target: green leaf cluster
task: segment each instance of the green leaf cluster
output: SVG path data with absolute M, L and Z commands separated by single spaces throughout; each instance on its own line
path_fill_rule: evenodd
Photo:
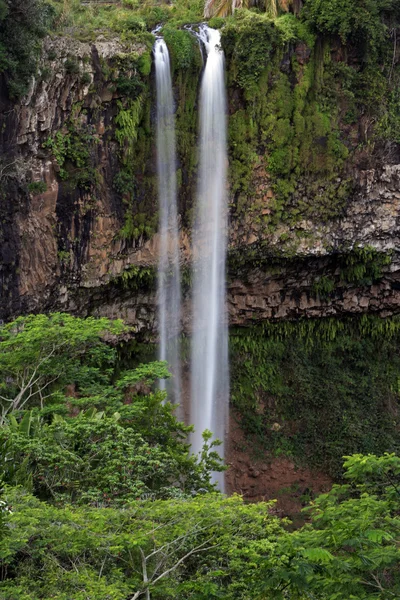
M 71 185 L 80 187 L 86 190 L 90 190 L 97 183 L 97 172 L 92 163 L 93 159 L 92 154 L 98 140 L 92 127 L 81 125 L 78 120 L 80 107 L 76 106 L 74 114 L 63 130 L 58 131 L 44 142 L 43 147 L 49 149 L 59 168 L 59 175 L 62 180 L 68 181 Z

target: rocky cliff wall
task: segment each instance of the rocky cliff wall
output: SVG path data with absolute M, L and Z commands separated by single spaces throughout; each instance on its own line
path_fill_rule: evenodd
M 38 79 L 32 82 L 30 93 L 19 105 L 12 105 L 5 97 L 1 99 L 1 246 L 2 250 L 0 318 L 7 319 L 22 312 L 59 310 L 123 318 L 142 332 L 153 334 L 156 328 L 156 271 L 158 242 L 153 133 L 153 88 L 148 45 L 100 38 L 90 44 L 67 38 L 46 39 Z M 229 262 L 228 300 L 230 323 L 245 326 L 257 320 L 322 316 L 372 312 L 385 316 L 399 312 L 400 268 L 399 246 L 400 204 L 400 164 L 382 159 L 366 165 L 351 163 L 346 167 L 346 181 L 351 180 L 351 190 L 341 201 L 341 209 L 329 217 L 299 209 L 297 218 L 271 221 L 270 217 L 276 210 L 276 184 L 268 173 L 266 154 L 257 149 L 243 208 L 238 210 L 243 197 L 231 174 L 230 199 Z M 178 166 L 181 185 L 180 196 L 182 219 L 181 246 L 184 265 L 185 306 L 184 321 L 188 330 L 190 320 L 190 213 L 195 187 L 195 168 L 192 150 L 190 169 L 180 149 Z M 196 89 L 188 95 L 189 80 L 183 81 L 181 72 L 175 72 L 179 128 L 184 126 L 183 112 L 194 114 L 188 133 L 192 144 L 196 122 Z M 233 93 L 229 95 L 232 122 L 246 103 Z M 297 202 L 312 203 L 312 192 L 306 186 L 297 190 Z M 291 53 L 304 65 L 308 55 L 298 45 Z M 332 194 L 342 194 L 341 180 L 338 176 Z M 198 81 L 198 64 L 191 81 Z M 230 160 L 235 163 L 231 137 Z M 288 69 L 284 60 L 279 69 Z M 134 178 L 134 192 L 129 188 Z

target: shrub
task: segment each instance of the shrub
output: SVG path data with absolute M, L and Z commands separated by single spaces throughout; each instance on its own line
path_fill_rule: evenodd
M 36 181 L 38 182 L 32 182 L 28 184 L 28 189 L 31 194 L 36 195 L 44 193 L 47 189 L 47 185 L 45 182 L 41 181 Z
M 90 73 L 88 72 L 84 72 L 81 77 L 80 80 L 81 84 L 85 86 L 89 85 L 92 81 L 92 77 Z
M 64 65 L 66 72 L 67 73 L 71 75 L 77 74 L 81 71 L 80 70 L 79 64 L 77 58 L 73 56 L 69 56 L 64 63 Z

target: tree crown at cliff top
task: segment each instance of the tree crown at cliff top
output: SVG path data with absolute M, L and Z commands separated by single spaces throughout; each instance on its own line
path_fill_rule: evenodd
M 202 21 L 205 6 L 203 0 L 177 0 L 172 4 L 126 0 L 120 3 L 108 5 L 92 4 L 84 5 L 78 0 L 0 0 L 0 71 L 5 74 L 11 98 L 18 98 L 26 93 L 31 77 L 35 75 L 41 46 L 41 40 L 47 31 L 67 32 L 85 40 L 100 33 L 113 32 L 126 37 L 144 41 L 151 46 L 150 31 L 158 24 L 167 22 L 176 27 L 189 23 L 196 23 Z M 349 41 L 354 45 L 364 46 L 378 52 L 388 35 L 388 31 L 397 28 L 400 15 L 400 8 L 395 0 L 308 0 L 300 11 L 300 3 L 280 0 L 265 0 L 251 9 L 264 14 L 273 21 L 280 15 L 292 10 L 305 25 L 322 36 L 338 35 L 345 44 Z M 208 15 L 227 14 L 232 11 L 232 2 L 207 3 Z M 221 26 L 224 21 L 215 21 L 214 26 Z M 251 5 L 245 2 L 238 5 L 245 7 Z
M 53 8 L 44 0 L 0 0 L 0 73 L 4 73 L 7 81 L 11 98 L 17 98 L 26 93 L 30 79 L 36 73 L 37 59 L 40 53 L 41 45 L 40 41 L 45 35 L 51 22 L 53 14 Z

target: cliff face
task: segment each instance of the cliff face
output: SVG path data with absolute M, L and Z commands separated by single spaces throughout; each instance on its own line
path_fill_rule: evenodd
M 1 244 L 2 248 L 0 318 L 7 319 L 20 313 L 58 310 L 123 318 L 142 332 L 153 334 L 156 326 L 157 204 L 154 165 L 152 77 L 148 46 L 100 38 L 90 44 L 62 37 L 45 41 L 39 76 L 32 84 L 29 96 L 16 106 L 1 98 Z M 297 219 L 270 219 L 277 212 L 276 185 L 266 167 L 268 152 L 257 146 L 245 196 L 233 174 L 230 187 L 230 207 L 228 304 L 231 324 L 248 325 L 256 320 L 322 316 L 372 312 L 385 316 L 400 312 L 400 257 L 398 252 L 400 232 L 400 166 L 395 159 L 353 162 L 334 181 L 327 206 L 340 196 L 340 210 L 328 216 L 305 209 L 321 194 L 321 188 L 309 186 L 305 178 L 293 196 L 297 207 Z M 195 153 L 185 157 L 178 130 L 180 193 L 182 219 L 181 248 L 186 265 L 190 264 L 190 217 L 195 189 Z M 194 66 L 191 81 L 176 71 L 178 123 L 192 147 L 196 128 L 196 89 L 188 96 L 189 83 L 198 80 L 200 66 Z M 229 94 L 232 123 L 246 108 L 246 101 L 234 92 Z M 303 69 L 309 57 L 300 45 L 291 51 Z M 186 284 L 185 326 L 189 329 L 190 283 Z M 231 133 L 230 159 L 232 164 L 246 161 L 235 156 L 233 146 Z M 185 115 L 192 114 L 191 125 L 185 126 Z M 349 185 L 347 195 L 342 191 L 344 178 Z M 132 96 L 129 90 L 133 80 L 137 88 Z M 296 75 L 300 86 L 304 73 Z M 287 70 L 284 60 L 279 69 Z
M 145 50 L 144 46 L 123 44 L 117 40 L 98 40 L 92 44 L 66 39 L 45 40 L 39 78 L 33 82 L 29 95 L 22 103 L 14 106 L 3 98 L 1 118 L 2 122 L 2 245 L 3 249 L 1 311 L 3 316 L 30 311 L 38 311 L 65 305 L 68 288 L 95 286 L 109 270 L 109 266 L 121 250 L 123 242 L 114 239 L 121 227 L 123 212 L 121 196 L 116 193 L 113 181 L 118 169 L 118 144 L 115 138 L 115 119 L 121 94 L 107 77 L 109 71 L 114 70 L 114 80 L 122 73 L 132 75 L 129 57 L 140 58 Z

